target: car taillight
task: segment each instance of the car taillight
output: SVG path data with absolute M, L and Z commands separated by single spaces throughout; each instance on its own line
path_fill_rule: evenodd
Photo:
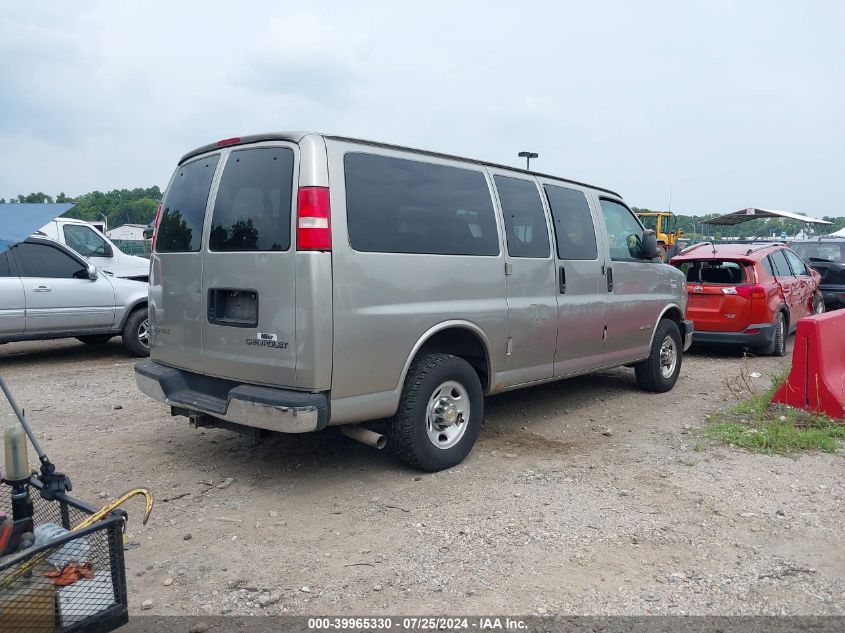
M 312 250 L 327 251 L 331 250 L 331 235 L 329 189 L 325 187 L 301 187 L 298 192 L 297 237 L 297 250 L 306 251 Z
M 160 204 L 157 209 L 155 216 L 153 227 L 153 234 L 151 240 L 151 251 L 154 251 L 158 230 L 161 213 L 162 209 L 162 205 Z
M 764 287 L 758 284 L 751 284 L 745 285 L 736 286 L 731 294 L 736 294 L 747 299 L 765 299 L 766 295 Z

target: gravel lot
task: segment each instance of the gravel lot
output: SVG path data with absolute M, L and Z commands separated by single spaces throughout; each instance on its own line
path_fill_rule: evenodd
M 117 340 L 95 349 L 72 340 L 0 345 L 0 368 L 55 462 L 73 477 L 75 495 L 97 505 L 137 484 L 152 488 L 157 504 L 147 527 L 140 526 L 140 502 L 130 502 L 128 566 L 131 612 L 161 614 L 420 614 L 424 613 L 703 614 L 845 614 L 843 456 L 811 452 L 796 458 L 757 455 L 706 443 L 698 433 L 706 414 L 734 402 L 723 381 L 739 374 L 742 354 L 709 350 L 687 355 L 676 390 L 658 397 L 637 391 L 632 370 L 621 369 L 490 398 L 480 442 L 464 465 L 432 476 L 399 466 L 390 455 L 353 442 L 331 429 L 316 435 L 282 437 L 257 445 L 242 436 L 219 430 L 196 431 L 136 390 L 131 360 Z M 759 387 L 788 364 L 788 359 L 753 359 Z M 11 422 L 11 411 L 3 405 L 0 415 Z

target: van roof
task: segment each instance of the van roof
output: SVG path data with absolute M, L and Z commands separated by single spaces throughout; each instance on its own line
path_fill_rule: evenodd
M 343 136 L 299 131 L 290 132 L 265 133 L 231 138 L 208 144 L 197 148 L 187 153 L 180 158 L 178 165 L 181 165 L 190 158 L 215 150 L 234 145 L 241 145 L 274 140 L 279 140 L 293 142 L 298 144 L 305 136 L 316 134 L 327 139 L 354 143 L 387 149 L 405 151 L 433 157 L 463 161 L 473 164 L 494 167 L 545 178 L 549 178 L 593 189 L 607 193 L 621 199 L 621 195 L 609 189 L 545 173 L 522 169 L 514 166 L 497 164 L 492 162 L 403 146 Z

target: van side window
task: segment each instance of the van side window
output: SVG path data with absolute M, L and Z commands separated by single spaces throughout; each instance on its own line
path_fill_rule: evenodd
M 559 186 L 545 185 L 544 187 L 553 216 L 558 255 L 559 259 L 574 260 L 594 260 L 598 258 L 594 225 L 586 197 L 582 192 Z
M 601 199 L 600 202 L 606 226 L 611 260 L 618 261 L 629 261 L 633 259 L 642 259 L 642 246 L 641 242 L 642 228 L 632 212 L 623 205 L 607 199 Z
M 513 257 L 536 258 L 546 258 L 550 255 L 549 239 L 544 211 L 537 187 L 533 182 L 521 179 L 495 175 L 494 180 L 504 216 L 508 253 Z
M 177 171 L 172 180 L 163 203 L 158 229 L 155 248 L 156 252 L 198 252 L 200 247 L 205 213 L 210 187 L 219 159 L 219 155 L 213 155 L 182 165 Z
M 344 156 L 348 231 L 351 247 L 357 251 L 457 255 L 479 255 L 494 256 L 499 254 L 499 240 L 490 191 L 485 175 L 478 171 L 363 153 L 349 153 Z
M 272 147 L 232 151 L 226 162 L 216 197 L 211 223 L 209 246 L 211 251 L 282 251 L 290 248 L 290 235 L 294 155 L 291 149 L 283 147 Z

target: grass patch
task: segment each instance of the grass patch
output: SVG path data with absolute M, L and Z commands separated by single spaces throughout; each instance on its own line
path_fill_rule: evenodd
M 845 438 L 845 426 L 838 424 L 827 417 L 787 407 L 773 406 L 770 398 L 787 376 L 783 374 L 772 378 L 772 386 L 764 392 L 754 394 L 725 412 L 711 416 L 710 424 L 703 429 L 705 437 L 756 452 L 772 454 L 786 454 L 798 451 L 814 449 L 833 453 L 839 448 L 841 439 Z

